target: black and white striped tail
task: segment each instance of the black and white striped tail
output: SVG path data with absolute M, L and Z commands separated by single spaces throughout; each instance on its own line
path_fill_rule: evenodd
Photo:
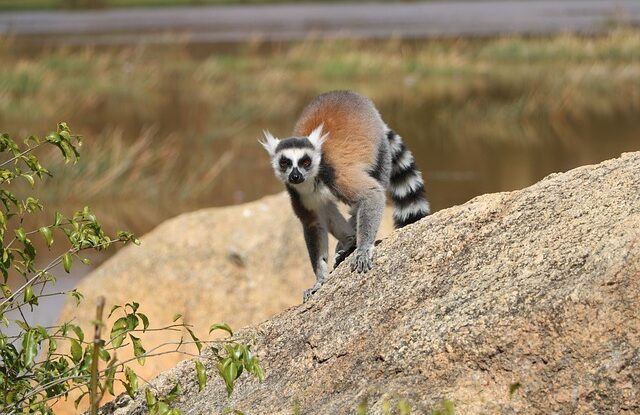
M 410 151 L 404 144 L 401 137 L 390 129 L 387 133 L 390 145 L 392 160 L 392 166 L 389 189 L 394 206 L 394 211 L 393 215 L 395 228 L 400 228 L 417 221 L 429 214 L 429 204 L 426 198 L 424 182 L 421 174 L 416 165 L 413 157 Z

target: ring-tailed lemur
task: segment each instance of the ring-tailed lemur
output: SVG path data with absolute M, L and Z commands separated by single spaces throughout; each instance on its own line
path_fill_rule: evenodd
M 317 283 L 303 294 L 305 301 L 322 286 L 328 276 L 328 231 L 338 239 L 334 268 L 355 250 L 350 270 L 365 273 L 372 268 L 374 244 L 385 206 L 385 190 L 389 189 L 394 203 L 394 222 L 396 228 L 412 223 L 429 214 L 429 206 L 425 196 L 424 182 L 411 153 L 404 145 L 400 136 L 386 126 L 372 102 L 362 95 L 348 91 L 333 91 L 318 96 L 304 109 L 295 126 L 292 137 L 280 140 L 265 130 L 262 144 L 269 154 L 276 177 L 284 183 L 289 193 L 294 212 L 302 222 L 305 239 Z M 351 206 L 351 218 L 347 221 L 335 205 L 339 200 Z

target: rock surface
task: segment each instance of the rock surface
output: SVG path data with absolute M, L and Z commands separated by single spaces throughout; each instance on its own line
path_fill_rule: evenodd
M 164 223 L 142 238 L 142 245 L 126 247 L 84 279 L 77 288 L 86 298 L 78 308 L 71 299 L 61 313 L 60 321 L 73 319 L 91 333 L 90 322 L 95 316 L 96 298 L 102 294 L 107 298 L 106 311 L 114 304 L 138 301 L 154 327 L 170 324 L 175 314 L 180 313 L 199 336 L 206 334 L 211 323 L 228 322 L 234 329 L 261 322 L 289 307 L 301 303 L 303 291 L 315 283 L 298 219 L 293 214 L 287 194 L 283 192 L 254 202 L 236 206 L 206 209 L 181 215 Z M 147 360 L 145 366 L 136 368 L 138 374 L 148 379 L 176 365 L 185 356 L 171 354 Z M 144 344 L 147 350 L 166 342 L 178 341 L 184 333 L 163 331 L 144 334 Z M 387 210 L 378 237 L 384 236 L 392 231 L 391 211 Z M 76 413 L 72 399 L 56 407 L 56 414 Z M 123 360 L 132 356 L 120 353 L 119 359 Z
M 302 414 L 353 414 L 358 403 L 368 396 L 370 413 L 379 414 L 385 401 L 406 398 L 416 414 L 429 414 L 443 398 L 454 402 L 458 414 L 498 413 L 509 414 L 640 413 L 640 153 L 631 153 L 603 163 L 552 175 L 525 190 L 481 196 L 463 205 L 441 211 L 388 237 L 377 247 L 376 267 L 366 276 L 350 273 L 346 264 L 341 265 L 324 287 L 307 303 L 291 309 L 243 333 L 256 335 L 256 349 L 268 374 L 264 384 L 243 377 L 230 401 L 226 399 L 221 379 L 212 379 L 199 394 L 191 361 L 182 363 L 153 381 L 163 391 L 179 379 L 185 391 L 178 406 L 185 414 L 220 413 L 226 405 L 250 414 L 290 414 L 296 401 Z M 142 400 L 122 397 L 103 409 L 104 413 L 129 414 L 144 412 Z M 207 294 L 216 295 L 214 283 L 200 287 Z M 199 314 L 210 310 L 194 303 Z M 173 261 L 189 261 L 176 255 Z M 198 249 L 217 249 L 200 244 Z

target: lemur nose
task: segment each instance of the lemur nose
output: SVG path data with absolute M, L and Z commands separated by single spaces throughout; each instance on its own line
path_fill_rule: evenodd
M 292 172 L 290 173 L 289 177 L 289 181 L 293 184 L 298 184 L 302 182 L 303 182 L 304 179 L 302 175 L 297 169 L 298 168 L 294 168 Z

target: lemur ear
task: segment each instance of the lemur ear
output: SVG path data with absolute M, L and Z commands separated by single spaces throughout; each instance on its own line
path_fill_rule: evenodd
M 316 149 L 320 149 L 325 141 L 329 135 L 329 133 L 322 134 L 322 130 L 324 125 L 323 123 L 316 128 L 312 131 L 308 138 L 309 140 L 313 145 Z
M 258 140 L 260 143 L 271 156 L 275 155 L 275 151 L 280 141 L 280 140 L 274 137 L 269 131 L 265 130 L 263 130 L 264 138 L 264 140 Z

